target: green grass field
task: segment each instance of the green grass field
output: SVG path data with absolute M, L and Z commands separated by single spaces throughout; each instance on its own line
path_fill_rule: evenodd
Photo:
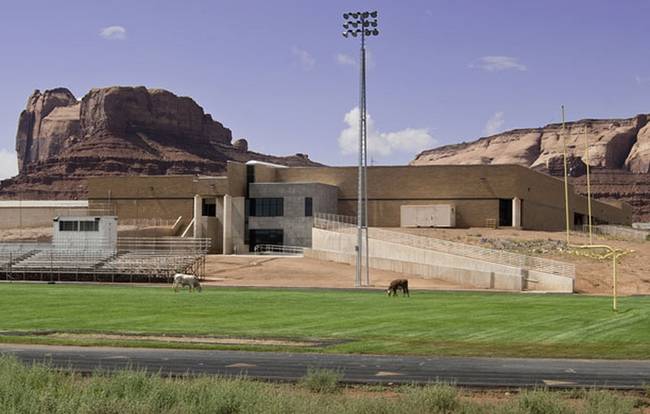
M 619 358 L 650 359 L 650 297 L 628 297 L 619 299 L 619 313 L 612 312 L 610 298 L 584 296 L 431 292 L 414 292 L 411 298 L 389 298 L 377 291 L 296 290 L 229 288 L 209 288 L 200 293 L 174 293 L 171 288 L 126 286 L 10 284 L 0 285 L 0 341 L 88 345 L 115 345 L 225 349 L 286 350 L 349 353 L 447 355 Z M 65 332 L 187 334 L 263 338 L 312 338 L 348 341 L 322 348 L 298 349 L 284 346 L 179 344 L 141 341 L 65 338 L 9 334 L 16 331 L 29 332 L 47 330 Z

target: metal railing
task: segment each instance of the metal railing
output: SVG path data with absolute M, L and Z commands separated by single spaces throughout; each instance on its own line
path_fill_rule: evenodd
M 141 218 L 139 219 L 120 219 L 118 223 L 120 227 L 121 226 L 149 227 L 173 227 L 179 219 L 171 219 L 149 218 Z
M 502 250 L 492 249 L 439 239 L 378 228 L 369 228 L 369 238 L 377 240 L 450 254 L 484 261 L 492 263 L 566 276 L 575 277 L 575 265 L 558 261 L 514 253 Z M 321 229 L 346 233 L 352 233 L 356 225 L 356 218 L 347 216 L 317 214 L 314 218 L 314 227 Z
M 277 245 L 267 244 L 259 244 L 255 246 L 254 251 L 255 254 L 264 255 L 304 255 L 304 247 L 296 246 Z

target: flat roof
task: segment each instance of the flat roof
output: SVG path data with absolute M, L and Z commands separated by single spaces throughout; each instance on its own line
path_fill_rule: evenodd
M 0 208 L 18 208 L 16 207 L 25 208 L 47 208 L 49 207 L 54 208 L 87 208 L 89 204 L 88 200 L 0 200 Z

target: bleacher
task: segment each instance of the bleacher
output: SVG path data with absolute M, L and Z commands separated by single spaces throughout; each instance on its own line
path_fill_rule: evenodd
M 118 239 L 117 245 L 112 247 L 106 246 L 75 248 L 64 248 L 50 244 L 28 243 L 0 243 L 0 279 L 12 280 L 91 281 L 130 282 L 171 282 L 175 273 L 191 273 L 203 278 L 205 259 L 209 246 L 209 239 L 184 239 L 173 237 L 163 238 L 128 238 Z
M 116 254 L 110 251 L 94 250 L 71 250 L 45 249 L 37 252 L 13 265 L 14 271 L 34 271 L 67 272 L 77 272 L 92 271 L 96 269 L 98 265 Z

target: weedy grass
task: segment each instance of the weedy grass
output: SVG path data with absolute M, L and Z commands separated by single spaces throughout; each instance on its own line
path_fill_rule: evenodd
M 487 413 L 492 414 L 635 414 L 634 399 L 606 391 L 586 391 L 573 399 L 564 392 L 541 390 L 524 391 L 507 399 L 494 402 L 482 402 L 464 397 L 459 389 L 449 384 L 435 383 L 424 386 L 405 386 L 391 389 L 389 393 L 373 392 L 359 392 L 355 389 L 339 388 L 342 392 L 313 392 L 302 385 L 255 382 L 242 377 L 164 377 L 146 372 L 125 370 L 109 373 L 98 371 L 89 376 L 61 372 L 46 364 L 23 365 L 14 357 L 0 355 L 0 413 L 7 414 L 176 414 L 186 413 L 251 414 L 255 413 L 284 414 L 288 413 L 313 414 L 450 414 L 454 413 L 469 414 Z M 314 370 L 304 379 L 327 378 L 325 382 L 329 388 L 332 379 L 338 379 L 336 373 Z

